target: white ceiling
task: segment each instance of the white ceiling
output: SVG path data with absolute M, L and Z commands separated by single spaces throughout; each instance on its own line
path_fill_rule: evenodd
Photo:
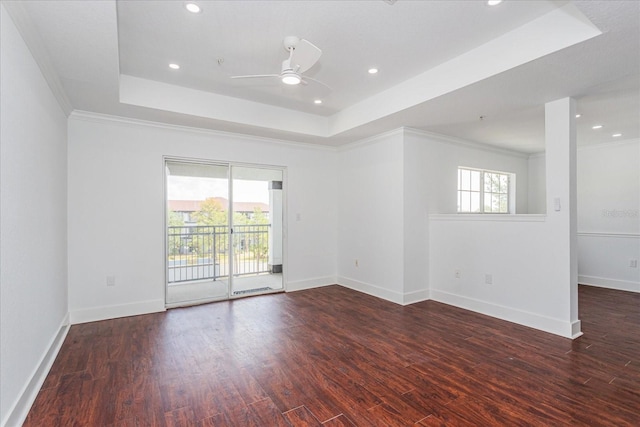
M 398 1 L 391 5 L 382 0 L 330 1 L 196 1 L 204 10 L 197 15 L 187 12 L 182 1 L 38 1 L 4 2 L 42 66 L 59 85 L 74 110 L 92 112 L 327 145 L 340 145 L 404 126 L 529 153 L 544 151 L 544 103 L 567 96 L 576 97 L 581 118 L 577 120 L 579 145 L 640 137 L 640 1 L 534 1 L 508 0 L 492 8 L 483 1 Z M 282 45 L 283 37 L 291 35 L 307 39 L 324 51 L 319 61 L 305 74 L 329 85 L 331 90 L 314 83 L 291 87 L 274 80 L 231 80 L 232 75 L 278 73 L 287 54 Z M 372 65 L 381 69 L 377 76 L 366 73 Z M 180 70 L 168 69 L 169 62 L 180 63 Z M 605 126 L 597 132 L 590 128 L 597 122 Z M 615 131 L 624 134 L 621 138 L 610 137 Z M 319 106 L 312 102 L 319 97 L 324 103 Z

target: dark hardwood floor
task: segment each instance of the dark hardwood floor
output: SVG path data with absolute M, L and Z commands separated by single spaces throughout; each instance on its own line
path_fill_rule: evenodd
M 257 297 L 173 310 L 167 312 L 72 326 L 64 344 L 27 419 L 25 426 L 370 426 L 495 425 L 518 426 L 640 426 L 640 295 L 582 286 L 580 290 L 580 312 L 584 336 L 573 341 L 431 301 L 403 307 L 337 286 Z

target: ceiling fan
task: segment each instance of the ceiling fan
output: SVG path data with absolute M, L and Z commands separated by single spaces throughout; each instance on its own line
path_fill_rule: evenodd
M 323 51 L 305 39 L 300 39 L 295 36 L 289 36 L 284 38 L 283 44 L 285 49 L 289 52 L 289 57 L 282 62 L 281 74 L 246 75 L 236 76 L 231 76 L 232 79 L 265 78 L 279 78 L 285 84 L 290 85 L 307 84 L 307 80 L 313 81 L 322 85 L 328 88 L 327 85 L 313 78 L 301 75 L 311 68 L 319 59 Z

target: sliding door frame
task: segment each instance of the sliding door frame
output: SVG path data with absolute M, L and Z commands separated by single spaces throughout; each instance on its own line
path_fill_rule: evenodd
M 283 185 L 282 190 L 282 261 L 283 265 L 282 278 L 282 289 L 262 292 L 260 295 L 287 291 L 288 275 L 288 238 L 287 191 L 288 183 L 286 166 L 227 161 L 221 160 L 187 157 L 164 155 L 162 159 L 163 199 L 163 232 L 164 248 L 163 253 L 164 275 L 163 288 L 165 307 L 181 306 L 183 304 L 168 304 L 168 271 L 169 267 L 168 260 L 169 246 L 168 231 L 168 211 L 167 207 L 168 189 L 167 174 L 166 170 L 168 162 L 191 163 L 200 165 L 223 166 L 227 168 L 228 194 L 229 192 L 228 220 L 229 224 L 228 241 L 231 242 L 232 235 L 231 231 L 233 224 L 233 180 L 232 171 L 233 167 L 239 167 L 276 170 L 281 172 Z M 196 304 L 227 300 L 232 300 L 245 297 L 244 295 L 233 295 L 232 289 L 233 283 L 232 273 L 230 270 L 230 279 L 227 288 L 227 296 L 225 300 L 219 298 L 199 300 Z

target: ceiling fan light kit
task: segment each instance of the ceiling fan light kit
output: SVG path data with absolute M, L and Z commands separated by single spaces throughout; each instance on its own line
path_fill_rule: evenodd
M 281 82 L 287 85 L 297 85 L 301 83 L 306 84 L 305 79 L 319 83 L 325 86 L 324 84 L 310 77 L 304 77 L 301 75 L 316 64 L 323 51 L 305 39 L 301 39 L 295 36 L 286 36 L 283 41 L 283 47 L 289 53 L 289 57 L 283 61 L 280 74 L 252 75 L 234 76 L 230 77 L 234 79 L 259 78 L 279 78 Z
M 186 2 L 185 4 L 185 8 L 190 12 L 196 14 L 201 12 L 202 10 L 202 8 L 197 4 L 193 2 Z
M 292 71 L 286 71 L 282 73 L 281 81 L 285 84 L 290 85 L 296 85 L 301 83 L 301 77 L 296 73 Z

